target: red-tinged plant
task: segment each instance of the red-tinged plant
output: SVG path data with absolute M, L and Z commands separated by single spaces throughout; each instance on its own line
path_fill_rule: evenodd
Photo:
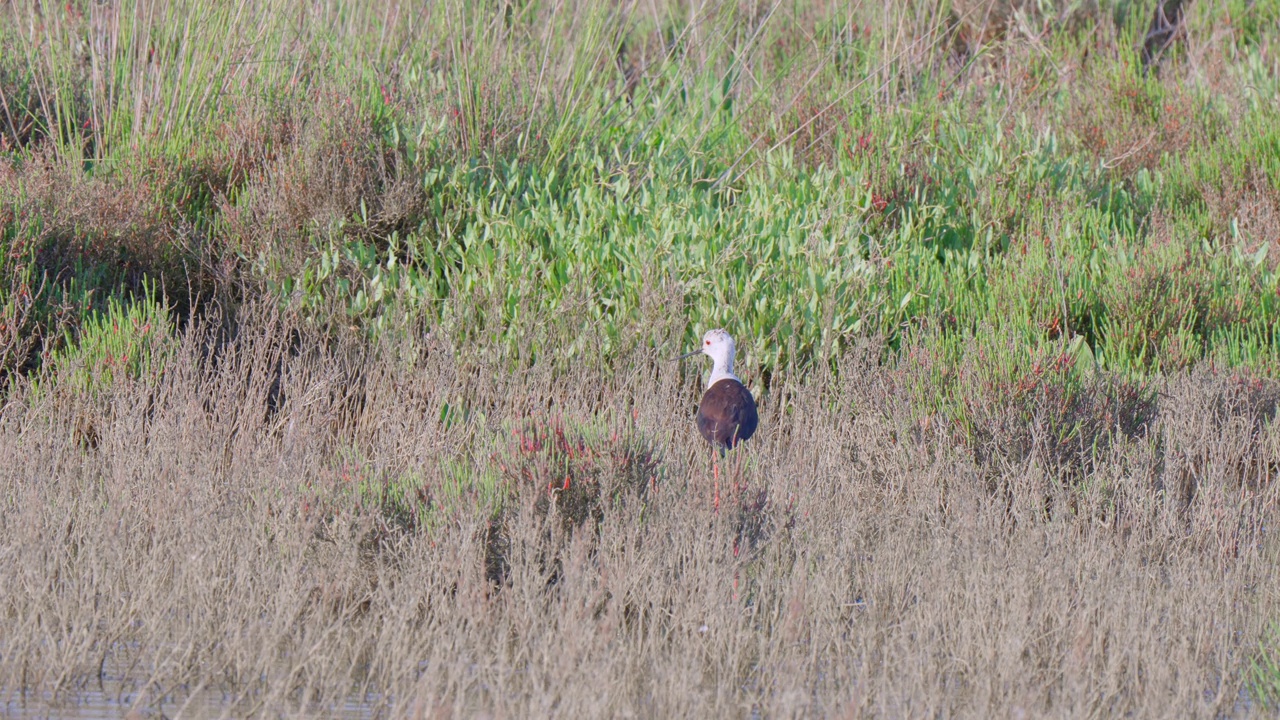
M 616 431 L 596 437 L 566 424 L 562 417 L 547 419 L 527 419 L 521 427 L 512 431 L 512 443 L 505 459 L 494 462 L 515 494 L 537 492 L 535 507 L 539 514 L 546 514 L 555 506 L 566 530 L 570 531 L 592 520 L 602 520 L 606 502 L 625 502 L 630 498 L 641 499 L 656 486 L 660 462 L 655 448 L 631 429 L 621 434 Z

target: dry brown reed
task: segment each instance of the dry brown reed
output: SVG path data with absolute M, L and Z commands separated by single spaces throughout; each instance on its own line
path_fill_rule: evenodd
M 915 368 L 853 351 L 837 376 L 779 376 L 762 394 L 762 432 L 723 468 L 725 482 L 747 488 L 712 512 L 710 458 L 689 419 L 696 381 L 649 351 L 633 351 L 609 376 L 587 367 L 513 373 L 426 334 L 409 341 L 318 341 L 283 317 L 251 312 L 232 339 L 196 322 L 165 369 L 137 380 L 122 379 L 96 399 L 19 384 L 0 413 L 0 683 L 4 712 L 65 711 L 86 691 L 113 687 L 123 707 L 189 715 L 306 716 L 335 712 L 352 696 L 386 717 L 922 717 L 1216 717 L 1257 713 L 1243 688 L 1280 592 L 1275 566 L 1276 387 L 1203 369 L 1165 382 L 1142 430 L 1116 434 L 1070 484 L 1058 454 L 1034 439 L 1015 452 L 978 454 L 966 439 L 938 425 L 925 432 L 898 382 Z M 646 462 L 590 460 L 601 489 L 589 512 L 567 518 L 543 482 L 520 482 L 521 428 L 554 420 L 584 438 L 563 445 L 582 457 L 637 442 L 653 450 Z M 512 489 L 500 513 L 476 488 L 504 477 Z M 218 703 L 183 705 L 214 692 Z M 409 504 L 394 511 L 397 486 Z

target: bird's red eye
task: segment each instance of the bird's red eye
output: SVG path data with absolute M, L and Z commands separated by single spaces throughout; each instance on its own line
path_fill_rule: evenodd
M 710 345 L 712 341 L 708 340 L 704 342 L 706 345 Z

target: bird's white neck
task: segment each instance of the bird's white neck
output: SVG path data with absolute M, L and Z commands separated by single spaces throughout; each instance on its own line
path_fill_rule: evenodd
M 741 382 L 732 371 L 732 358 L 715 358 L 713 368 L 708 380 L 707 385 L 708 389 L 721 380 L 730 379 Z

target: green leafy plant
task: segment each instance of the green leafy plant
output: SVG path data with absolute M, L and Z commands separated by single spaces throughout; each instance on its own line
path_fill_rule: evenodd
M 148 286 L 142 295 L 129 303 L 114 296 L 108 298 L 105 310 L 87 312 L 77 330 L 66 329 L 61 346 L 51 351 L 47 362 L 57 387 L 81 394 L 96 396 L 111 389 L 113 385 L 157 377 L 174 352 L 176 341 L 168 308 L 163 298 L 157 296 L 154 286 Z

